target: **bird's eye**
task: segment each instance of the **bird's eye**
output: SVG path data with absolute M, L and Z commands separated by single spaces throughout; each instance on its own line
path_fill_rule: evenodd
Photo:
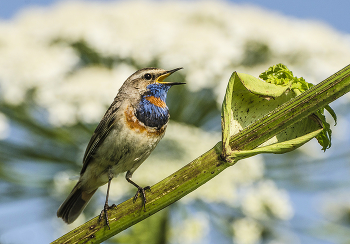
M 152 75 L 148 73 L 147 72 L 144 76 L 145 79 L 147 80 L 151 80 L 152 79 Z

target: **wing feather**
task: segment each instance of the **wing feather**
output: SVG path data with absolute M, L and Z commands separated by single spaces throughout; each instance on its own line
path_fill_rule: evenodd
M 98 148 L 110 132 L 112 129 L 115 123 L 117 118 L 116 116 L 116 112 L 119 108 L 121 104 L 121 102 L 116 99 L 115 99 L 106 112 L 104 116 L 98 125 L 93 134 L 89 142 L 84 155 L 83 161 L 83 165 L 82 169 L 80 173 L 82 175 L 85 171 L 92 157 Z

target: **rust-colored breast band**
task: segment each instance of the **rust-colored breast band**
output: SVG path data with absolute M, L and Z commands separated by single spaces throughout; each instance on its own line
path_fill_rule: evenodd
M 134 116 L 133 110 L 128 107 L 125 111 L 124 113 L 125 117 L 125 121 L 128 127 L 132 130 L 136 132 L 141 133 L 146 132 L 148 136 L 158 136 L 162 135 L 165 131 L 166 127 L 166 125 L 162 127 L 159 129 L 154 128 L 145 126 L 142 122 L 139 121 L 135 115 Z
M 144 98 L 154 105 L 159 107 L 164 108 L 166 107 L 166 103 L 161 99 L 153 96 L 148 96 Z

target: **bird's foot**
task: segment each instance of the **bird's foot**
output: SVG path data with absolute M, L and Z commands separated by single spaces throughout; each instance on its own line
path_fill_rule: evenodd
M 108 215 L 108 210 L 112 208 L 114 208 L 117 206 L 114 204 L 110 206 L 106 203 L 105 203 L 104 207 L 101 212 L 99 216 L 98 222 L 100 222 L 101 221 L 103 217 L 105 217 L 105 221 L 107 222 L 105 222 L 108 227 L 109 231 L 110 229 Z
M 137 187 L 138 189 L 133 199 L 134 204 L 137 199 L 139 195 L 140 194 L 142 198 L 144 211 L 146 211 L 146 210 L 145 206 L 147 201 L 146 200 L 146 196 L 145 191 L 149 191 L 151 190 L 150 186 L 147 186 L 143 188 L 141 187 Z

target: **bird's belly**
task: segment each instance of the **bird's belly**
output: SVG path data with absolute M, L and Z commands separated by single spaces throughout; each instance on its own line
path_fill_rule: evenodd
M 156 146 L 165 133 L 158 136 L 148 136 L 146 131 L 136 131 L 125 127 L 127 126 L 118 126 L 109 133 L 94 155 L 93 158 L 83 176 L 86 186 L 91 185 L 91 189 L 96 188 L 107 183 L 109 178 L 108 179 L 110 172 L 114 178 L 120 173 L 128 171 L 134 171 L 139 165 L 143 163 Z
M 126 128 L 120 131 L 112 131 L 103 144 L 106 148 L 101 148 L 101 154 L 104 155 L 103 157 L 112 164 L 112 171 L 116 173 L 124 172 L 132 169 L 140 165 L 149 155 L 151 153 L 162 137 L 161 135 L 156 137 L 152 136 L 147 136 L 147 132 L 142 132 L 134 131 Z

